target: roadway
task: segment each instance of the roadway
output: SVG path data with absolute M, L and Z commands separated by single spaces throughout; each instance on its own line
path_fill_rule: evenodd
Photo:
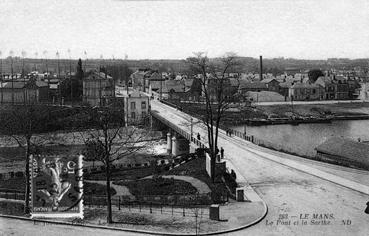
M 365 194 L 337 184 L 272 160 L 265 157 L 268 155 L 297 163 L 304 166 L 335 174 L 340 177 L 347 178 L 367 186 L 368 171 L 358 171 L 342 167 L 311 161 L 262 148 L 238 138 L 227 136 L 222 130 L 219 137 L 219 147 L 224 147 L 226 159 L 237 169 L 237 173 L 241 174 L 267 204 L 269 212 L 265 219 L 253 227 L 234 233 L 234 235 L 340 235 L 369 235 L 369 216 L 364 213 L 369 196 Z M 173 108 L 152 99 L 151 109 L 161 116 L 189 133 L 190 129 L 190 116 Z M 207 133 L 205 125 L 194 120 L 193 131 L 195 137 L 199 132 L 202 140 L 206 140 Z M 312 221 L 313 214 L 325 214 L 329 218 L 324 222 L 316 219 Z M 278 221 L 279 216 L 288 217 L 282 221 Z M 305 220 L 301 218 L 306 218 L 307 225 L 303 225 Z

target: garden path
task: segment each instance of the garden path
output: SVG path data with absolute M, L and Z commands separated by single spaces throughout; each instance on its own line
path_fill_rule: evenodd
M 116 193 L 116 196 L 133 196 L 127 187 L 122 185 L 116 185 L 111 182 L 111 187 L 115 189 Z M 102 180 L 85 180 L 85 182 L 101 184 L 102 185 L 106 185 L 106 181 Z

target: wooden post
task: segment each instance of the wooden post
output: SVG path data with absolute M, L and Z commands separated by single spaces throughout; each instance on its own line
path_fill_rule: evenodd
M 121 199 L 119 195 L 118 197 L 118 209 L 121 210 L 121 205 L 120 207 L 121 201 Z

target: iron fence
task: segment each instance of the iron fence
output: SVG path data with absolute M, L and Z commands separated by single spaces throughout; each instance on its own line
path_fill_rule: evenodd
M 19 200 L 24 200 L 25 198 L 25 192 L 17 190 L 9 189 L 0 189 L 0 198 L 10 199 Z

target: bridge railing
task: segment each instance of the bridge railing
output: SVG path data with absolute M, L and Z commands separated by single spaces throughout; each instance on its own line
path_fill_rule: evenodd
M 168 120 L 164 117 L 161 116 L 156 113 L 152 113 L 152 115 L 158 119 L 167 126 L 169 127 L 188 140 L 196 145 L 201 148 L 205 148 L 207 147 L 206 144 L 194 137 L 192 136 L 191 138 L 191 134 L 187 131 L 184 130 L 173 124 Z

